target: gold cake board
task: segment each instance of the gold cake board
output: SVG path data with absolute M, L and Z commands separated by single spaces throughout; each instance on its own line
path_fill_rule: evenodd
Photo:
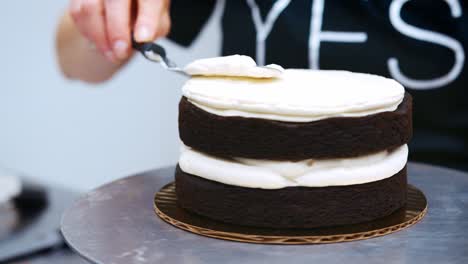
M 404 229 L 420 221 L 425 215 L 427 211 L 427 201 L 425 195 L 418 189 L 408 184 L 407 205 L 389 216 L 372 221 L 364 223 L 342 226 L 307 229 L 275 229 L 240 226 L 220 222 L 186 211 L 178 206 L 174 183 L 170 183 L 165 186 L 155 195 L 154 204 L 155 212 L 161 219 L 174 226 L 199 235 L 221 239 L 241 242 L 267 244 L 320 244 L 353 241 L 367 239 L 387 235 Z

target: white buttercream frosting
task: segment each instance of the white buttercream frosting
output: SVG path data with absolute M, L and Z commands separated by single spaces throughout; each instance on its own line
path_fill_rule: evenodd
M 401 170 L 407 164 L 408 148 L 406 144 L 391 152 L 384 151 L 370 155 L 343 159 L 313 160 L 305 160 L 296 162 L 259 160 L 240 158 L 229 160 L 207 155 L 184 146 L 179 162 L 179 166 L 184 172 L 210 180 L 230 185 L 252 188 L 276 189 L 293 186 L 316 187 L 353 185 L 377 181 L 393 176 Z
M 280 76 L 284 70 L 281 66 L 273 64 L 261 67 L 257 66 L 256 62 L 251 57 L 242 55 L 231 55 L 233 56 L 218 57 L 202 59 L 197 60 L 187 65 L 183 70 L 188 74 L 194 76 L 234 76 L 239 77 L 262 78 L 275 78 Z
M 21 191 L 21 181 L 15 176 L 4 173 L 0 170 L 0 204 L 4 203 L 17 196 Z
M 190 78 L 183 87 L 183 94 L 192 103 L 206 111 L 221 116 L 234 116 L 296 122 L 309 122 L 334 117 L 360 117 L 387 111 L 394 111 L 402 101 L 404 96 L 404 88 L 397 82 L 391 79 L 369 74 L 340 71 L 287 69 L 278 78 L 262 79 L 227 77 L 218 76 L 212 77 L 202 76 Z

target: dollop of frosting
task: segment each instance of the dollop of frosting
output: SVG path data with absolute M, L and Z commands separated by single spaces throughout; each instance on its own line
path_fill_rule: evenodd
M 187 74 L 194 76 L 228 76 L 237 77 L 260 78 L 277 78 L 283 73 L 284 69 L 278 65 L 272 64 L 265 66 L 257 66 L 256 62 L 251 57 L 243 55 L 231 55 L 233 56 L 216 57 L 196 60 L 185 67 L 184 70 Z
M 201 77 L 195 77 L 188 80 L 182 88 L 183 95 L 192 103 L 206 111 L 219 116 L 236 116 L 295 122 L 308 122 L 335 117 L 360 117 L 387 111 L 394 111 L 402 101 L 405 93 L 403 86 L 391 79 L 375 75 L 343 71 L 286 69 L 279 77 L 271 79 L 236 78 L 219 76 Z
M 187 173 L 210 180 L 230 185 L 252 188 L 275 189 L 296 186 L 311 187 L 342 186 L 367 183 L 381 180 L 392 176 L 399 172 L 407 164 L 408 146 L 404 145 L 391 152 L 384 151 L 370 155 L 343 159 L 312 160 L 310 159 L 296 162 L 286 161 L 277 161 L 236 158 L 229 160 L 204 154 L 185 146 L 182 147 L 182 152 L 179 162 L 180 169 Z

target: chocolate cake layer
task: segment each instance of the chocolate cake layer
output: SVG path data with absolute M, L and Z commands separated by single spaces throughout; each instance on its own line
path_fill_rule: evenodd
M 343 186 L 319 187 L 290 187 L 272 190 L 253 188 L 247 188 L 220 183 L 185 173 L 177 166 L 176 173 L 176 190 L 178 202 L 181 207 L 192 212 L 220 221 L 233 224 L 249 226 L 275 228 L 309 228 L 353 224 L 373 220 L 390 214 L 405 205 L 407 189 L 406 167 L 392 177 L 371 183 Z
M 181 140 L 188 146 L 211 155 L 225 157 L 240 157 L 258 159 L 281 160 L 298 160 L 314 158 L 318 159 L 354 157 L 394 148 L 405 144 L 410 140 L 412 133 L 412 97 L 407 93 L 403 101 L 394 112 L 384 112 L 364 117 L 353 118 L 349 117 L 331 118 L 307 123 L 277 121 L 264 119 L 237 117 L 226 117 L 215 115 L 203 110 L 189 102 L 184 96 L 181 100 L 179 106 L 179 131 Z

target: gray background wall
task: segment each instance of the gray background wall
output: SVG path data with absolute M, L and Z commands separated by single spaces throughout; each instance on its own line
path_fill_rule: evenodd
M 52 1 L 28 1 L 28 5 L 15 1 L 4 1 L 0 10 L 0 88 L 0 167 L 8 167 L 46 182 L 82 190 L 88 189 L 129 174 L 175 163 L 178 157 L 177 104 L 180 97 L 180 88 L 184 82 L 183 78 L 164 71 L 157 65 L 153 65 L 138 56 L 113 80 L 102 85 L 94 86 L 64 79 L 57 68 L 54 50 L 54 35 L 57 21 L 68 4 L 68 0 Z M 187 49 L 162 41 L 175 61 L 183 65 L 196 58 L 215 56 L 219 50 L 219 20 L 220 14 L 219 9 L 192 47 Z

